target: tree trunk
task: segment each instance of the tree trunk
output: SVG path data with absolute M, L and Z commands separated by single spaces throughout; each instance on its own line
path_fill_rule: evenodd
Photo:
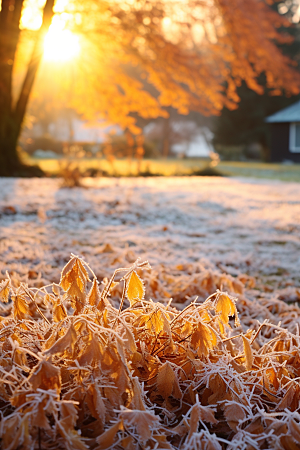
M 40 62 L 43 54 L 43 40 L 45 35 L 49 28 L 52 19 L 53 13 L 54 0 L 47 0 L 43 12 L 43 20 L 42 25 L 36 36 L 36 39 L 31 57 L 23 83 L 20 94 L 15 106 L 13 105 L 12 84 L 13 65 L 15 60 L 16 51 L 20 35 L 20 31 L 19 26 L 24 0 L 16 0 L 12 2 L 9 0 L 2 0 L 2 8 L 0 12 L 0 176 L 14 176 L 41 175 L 42 171 L 36 168 L 32 168 L 24 166 L 19 158 L 17 150 L 17 145 L 25 115 L 29 98 Z
M 1 111 L 0 116 L 0 176 L 5 176 L 11 173 L 13 175 L 15 174 L 19 166 L 21 165 L 17 151 L 18 131 L 16 127 L 13 119 L 8 111 Z

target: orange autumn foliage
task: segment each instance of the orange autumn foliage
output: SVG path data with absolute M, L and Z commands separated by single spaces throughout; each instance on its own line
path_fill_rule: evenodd
M 300 445 L 300 418 L 298 412 L 300 397 L 299 333 L 294 334 L 286 328 L 265 321 L 251 329 L 245 327 L 243 313 L 239 324 L 235 299 L 224 292 L 218 291 L 201 303 L 193 302 L 180 311 L 170 303 L 158 303 L 146 298 L 142 277 L 142 270 L 150 270 L 149 263 L 136 261 L 131 267 L 119 269 L 99 287 L 95 274 L 82 258 L 73 255 L 62 271 L 60 285 L 31 288 L 22 283 L 16 289 L 9 278 L 2 283 L 3 303 L 0 330 L 0 407 L 1 413 L 0 426 L 1 448 L 5 450 L 52 448 L 72 450 L 139 449 L 228 449 L 247 448 L 296 450 Z M 114 308 L 110 300 L 111 285 L 123 284 L 119 309 Z M 64 315 L 57 306 L 64 308 Z

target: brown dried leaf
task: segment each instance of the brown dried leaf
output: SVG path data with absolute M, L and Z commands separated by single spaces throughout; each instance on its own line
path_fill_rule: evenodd
M 143 400 L 141 388 L 138 378 L 139 377 L 133 377 L 132 380 L 132 388 L 133 392 L 132 405 L 133 409 L 140 410 L 145 410 L 144 400 Z
M 43 429 L 47 430 L 51 429 L 49 422 L 45 413 L 45 408 L 44 410 L 45 405 L 45 401 L 38 403 L 38 407 L 36 413 L 33 417 L 33 422 L 35 426 Z
M 281 411 L 287 408 L 292 411 L 294 411 L 298 409 L 300 393 L 300 389 L 298 385 L 291 385 L 282 399 L 278 404 L 276 409 L 280 411 Z
M 294 420 L 296 419 L 291 418 L 289 422 L 289 430 L 290 434 L 294 440 L 297 444 L 300 444 L 300 425 L 299 423 Z
M 56 423 L 57 430 L 59 433 L 65 440 L 68 445 L 67 449 L 68 448 L 74 450 L 88 450 L 88 448 L 83 441 L 78 433 L 75 429 L 71 429 L 65 428 L 65 422 L 69 422 L 68 421 L 67 419 L 62 419 Z
M 159 423 L 159 418 L 149 411 L 137 411 L 127 410 L 121 412 L 120 417 L 122 418 L 125 430 L 128 427 L 134 427 L 138 435 L 144 443 L 151 437 L 152 433 L 150 427 L 156 427 Z
M 246 416 L 244 409 L 239 404 L 235 403 L 229 403 L 231 404 L 226 404 L 224 408 L 224 413 L 226 420 L 228 424 L 232 430 L 237 431 L 237 426 L 240 420 L 243 420 Z
M 106 408 L 98 386 L 95 383 L 90 385 L 88 391 L 90 395 L 90 399 L 91 401 L 89 405 L 92 409 L 93 414 L 95 418 L 100 420 L 104 427 L 105 422 Z
M 188 440 L 191 438 L 192 434 L 197 432 L 199 423 L 201 421 L 208 422 L 212 424 L 216 424 L 219 422 L 214 418 L 214 413 L 210 408 L 203 406 L 198 403 L 197 403 L 191 408 L 190 415 L 190 424 L 188 436 Z

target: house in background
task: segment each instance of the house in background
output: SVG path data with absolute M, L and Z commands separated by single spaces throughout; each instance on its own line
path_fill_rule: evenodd
M 266 118 L 266 122 L 270 124 L 271 128 L 270 153 L 272 163 L 273 162 L 291 161 L 300 163 L 300 100 L 292 105 Z

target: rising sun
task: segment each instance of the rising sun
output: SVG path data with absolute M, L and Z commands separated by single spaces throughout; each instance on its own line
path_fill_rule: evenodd
M 51 26 L 45 38 L 44 43 L 44 59 L 47 61 L 58 62 L 62 62 L 69 61 L 79 55 L 80 49 L 79 37 L 75 34 L 70 31 L 65 29 L 61 30 L 51 29 Z

